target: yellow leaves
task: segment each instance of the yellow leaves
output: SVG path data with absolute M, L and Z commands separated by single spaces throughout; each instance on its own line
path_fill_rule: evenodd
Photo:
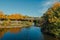
M 52 20 L 52 22 L 55 22 L 56 21 L 53 17 Z
M 6 18 L 6 16 L 4 14 L 0 13 L 0 18 Z
M 50 19 L 47 20 L 51 23 L 52 20 Z
M 8 18 L 11 19 L 23 19 L 23 15 L 17 14 L 11 14 L 13 15 L 9 15 Z
M 48 30 L 46 31 L 55 35 L 59 36 L 60 30 L 56 30 L 59 29 L 60 29 L 60 2 L 58 3 L 56 3 L 53 5 L 54 6 L 49 9 L 48 10 L 45 14 L 44 16 L 43 14 L 43 18 L 44 18 L 46 22 L 43 23 L 45 24 L 40 23 L 42 24 L 42 28 L 43 32 L 45 30 Z M 45 25 L 46 24 L 48 25 Z M 49 29 L 47 29 L 47 28 L 48 28 Z
M 0 12 L 0 19 L 12 19 L 16 20 L 28 18 L 30 17 L 26 15 L 27 16 L 20 15 L 22 14 L 16 14 L 18 13 L 14 14 L 8 15 L 3 14 L 3 12 Z
M 23 19 L 28 17 L 26 16 L 24 16 L 20 14 L 15 14 L 7 15 L 7 16 L 1 13 L 0 14 L 0 18 L 7 19 Z
M 59 6 L 60 8 L 60 2 L 56 2 L 53 6 L 53 10 L 56 10 Z
M 50 23 L 55 22 L 57 21 L 57 17 L 54 16 L 53 18 L 49 18 L 48 20 Z
M 50 23 L 55 22 L 54 18 L 50 18 L 52 19 L 48 19 Z
M 49 21 L 50 23 L 55 22 L 59 22 L 60 20 L 59 19 L 51 18 L 53 19 L 49 19 Z

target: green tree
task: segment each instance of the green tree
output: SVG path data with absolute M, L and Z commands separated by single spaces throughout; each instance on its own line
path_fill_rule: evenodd
M 58 36 L 60 35 L 60 5 L 59 7 L 60 3 L 56 3 L 58 4 L 54 4 L 53 7 L 49 8 L 47 12 L 45 13 L 44 14 L 41 18 L 42 21 L 40 21 L 41 23 L 40 24 L 42 25 L 40 25 L 43 32 L 47 32 L 55 35 Z M 57 6 L 57 7 L 56 8 L 56 6 Z

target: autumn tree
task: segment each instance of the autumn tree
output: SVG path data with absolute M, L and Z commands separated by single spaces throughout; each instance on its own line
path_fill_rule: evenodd
M 59 36 L 60 34 L 60 2 L 57 2 L 59 3 L 55 3 L 51 8 L 50 7 L 46 13 L 44 13 L 44 14 L 41 18 L 41 24 L 40 22 L 41 26 L 40 24 L 42 31 L 42 32 L 54 34 L 54 35 Z

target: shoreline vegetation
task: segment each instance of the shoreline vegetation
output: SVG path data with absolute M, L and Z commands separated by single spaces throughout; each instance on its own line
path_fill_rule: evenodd
M 9 25 L 9 27 L 7 25 L 5 26 L 4 24 L 3 26 L 0 26 L 0 37 L 3 37 L 4 33 L 8 32 L 8 31 L 12 33 L 18 33 L 19 31 L 21 31 L 22 28 L 28 28 L 29 27 L 32 26 L 32 22 L 27 22 L 28 21 L 20 22 L 19 26 L 18 24 L 15 24 L 13 23 L 14 25 Z M 25 23 L 24 23 L 25 22 Z
M 33 19 L 33 18 L 28 16 L 24 16 L 20 14 L 16 14 L 6 15 L 2 13 L 4 12 L 0 12 L 0 38 L 4 36 L 5 33 L 9 31 L 9 32 L 14 33 L 19 33 L 17 32 L 21 31 L 22 28 L 30 28 L 28 27 L 32 26 L 33 22 L 32 23 Z M 27 19 L 28 18 L 32 18 L 30 21 L 25 19 Z
M 44 36 L 45 40 L 60 40 L 60 2 L 55 2 L 57 3 L 53 4 L 53 6 L 47 10 L 47 12 L 43 14 L 44 15 L 40 18 L 40 22 L 41 30 Z

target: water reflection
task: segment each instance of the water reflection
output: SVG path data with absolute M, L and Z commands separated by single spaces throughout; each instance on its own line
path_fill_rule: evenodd
M 32 26 L 29 28 L 22 28 L 22 30 L 20 32 L 16 34 L 8 32 L 4 34 L 4 36 L 0 39 L 3 40 L 43 40 L 43 37 L 39 27 Z

